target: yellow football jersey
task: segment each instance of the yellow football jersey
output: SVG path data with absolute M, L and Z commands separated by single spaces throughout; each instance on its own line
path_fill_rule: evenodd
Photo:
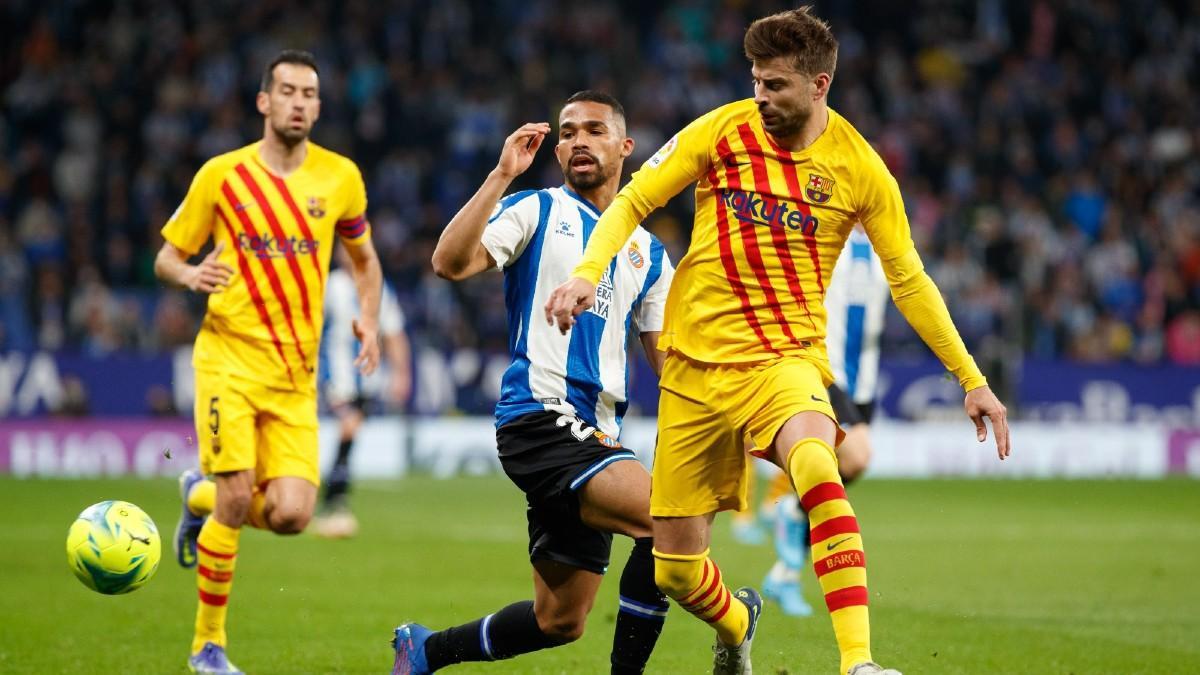
M 229 288 L 209 296 L 206 314 L 195 344 L 193 363 L 197 369 L 226 373 L 285 389 L 314 390 L 318 347 L 322 328 L 324 288 L 336 233 L 346 245 L 355 246 L 369 241 L 365 189 L 360 171 L 351 160 L 309 142 L 306 158 L 299 168 L 286 177 L 277 176 L 261 160 L 258 142 L 207 161 L 196 175 L 182 204 L 162 229 L 164 239 L 189 254 L 196 254 L 210 238 L 225 245 L 219 259 L 236 270 Z
M 764 129 L 754 101 L 749 99 L 727 104 L 699 118 L 671 139 L 636 172 L 598 223 L 575 275 L 594 283 L 638 222 L 694 181 L 696 210 L 690 249 L 678 265 L 669 296 L 660 348 L 676 350 L 695 360 L 710 363 L 751 363 L 786 355 L 798 355 L 817 360 L 828 374 L 823 298 L 836 261 L 854 224 L 861 222 L 883 264 L 898 307 L 944 363 L 968 390 L 986 383 L 954 327 L 945 305 L 925 271 L 912 241 L 899 187 L 879 156 L 850 123 L 830 108 L 827 128 L 810 147 L 793 153 L 776 145 Z

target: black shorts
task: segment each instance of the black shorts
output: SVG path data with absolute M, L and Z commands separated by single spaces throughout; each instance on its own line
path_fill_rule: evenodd
M 869 424 L 872 420 L 875 402 L 871 401 L 866 403 L 855 403 L 847 392 L 834 383 L 828 387 L 831 403 L 840 425 L 847 429 L 858 424 Z
M 581 519 L 578 492 L 588 480 L 613 462 L 637 458 L 634 454 L 588 424 L 573 417 L 552 412 L 538 412 L 523 416 L 497 429 L 497 443 L 501 464 L 506 474 L 526 494 L 530 560 L 546 559 L 602 574 L 606 571 L 609 564 L 612 535 L 589 527 Z

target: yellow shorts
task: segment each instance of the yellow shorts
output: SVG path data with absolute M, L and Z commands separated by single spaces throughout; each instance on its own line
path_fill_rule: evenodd
M 803 411 L 818 411 L 837 421 L 826 389 L 828 381 L 827 369 L 804 357 L 784 357 L 753 364 L 733 366 L 698 363 L 672 351 L 667 357 L 660 382 L 657 441 L 652 474 L 651 516 L 667 517 L 697 516 L 724 510 L 743 510 L 747 507 L 748 459 L 744 441 L 747 436 L 756 448 L 770 448 L 778 431 L 789 418 Z
M 319 486 L 317 400 L 315 391 L 311 393 L 279 389 L 230 375 L 197 369 L 194 415 L 197 431 L 201 470 L 207 474 L 254 470 L 256 484 L 261 485 L 274 478 L 285 476 L 299 477 Z

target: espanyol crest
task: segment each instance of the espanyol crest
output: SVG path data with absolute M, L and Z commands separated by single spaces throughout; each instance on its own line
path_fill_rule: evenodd
M 631 263 L 635 269 L 639 269 L 643 267 L 645 259 L 636 244 L 631 244 L 627 251 L 627 254 Z

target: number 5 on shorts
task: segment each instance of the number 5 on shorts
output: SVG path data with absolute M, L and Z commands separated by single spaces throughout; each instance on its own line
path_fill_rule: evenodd
M 220 454 L 219 430 L 220 424 L 220 416 L 218 407 L 219 397 L 215 396 L 210 398 L 209 418 L 208 416 L 209 427 L 212 437 L 212 449 L 214 454 Z

